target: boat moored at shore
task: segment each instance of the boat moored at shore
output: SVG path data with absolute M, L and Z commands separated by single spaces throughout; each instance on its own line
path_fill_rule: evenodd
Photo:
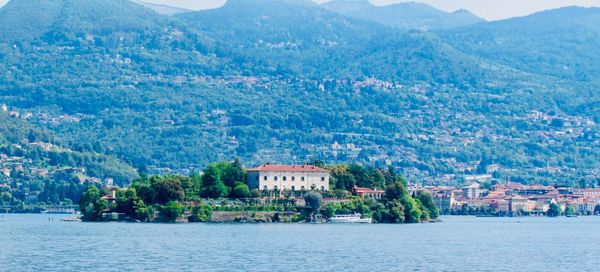
M 372 223 L 372 218 L 361 218 L 361 214 L 348 214 L 344 215 L 336 215 L 328 219 L 327 223 Z

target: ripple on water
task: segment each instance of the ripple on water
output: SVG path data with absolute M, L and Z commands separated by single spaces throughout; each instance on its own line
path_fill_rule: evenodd
M 595 257 L 596 247 L 600 240 L 600 217 L 563 218 L 496 218 L 446 217 L 443 223 L 411 225 L 249 224 L 140 224 L 118 223 L 70 223 L 48 220 L 48 215 L 8 215 L 5 222 L 0 222 L 0 271 L 177 271 L 420 271 L 595 271 L 600 264 L 600 259 Z

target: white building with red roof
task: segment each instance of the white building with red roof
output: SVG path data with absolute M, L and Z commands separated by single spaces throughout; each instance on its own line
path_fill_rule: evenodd
M 329 170 L 311 165 L 287 165 L 265 164 L 248 170 L 248 177 L 247 181 L 248 185 L 251 189 L 268 190 L 279 190 L 302 191 L 314 190 L 329 191 Z

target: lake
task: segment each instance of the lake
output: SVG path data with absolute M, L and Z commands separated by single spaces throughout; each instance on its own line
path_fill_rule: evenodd
M 596 271 L 600 265 L 597 249 L 600 244 L 600 217 L 558 218 L 529 217 L 508 218 L 442 217 L 443 223 L 404 225 L 373 224 L 369 225 L 293 224 L 160 224 L 60 222 L 61 215 L 22 215 L 8 214 L 0 224 L 0 271 L 271 271 L 530 271 Z

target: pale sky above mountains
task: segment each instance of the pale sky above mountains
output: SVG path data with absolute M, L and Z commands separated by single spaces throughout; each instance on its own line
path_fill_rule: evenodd
M 600 7 L 600 0 L 414 0 L 414 2 L 422 2 L 433 6 L 439 9 L 447 11 L 454 11 L 461 8 L 466 9 L 487 20 L 495 20 L 504 19 L 512 17 L 523 16 L 543 10 L 575 5 L 587 7 Z M 195 10 L 214 8 L 222 6 L 227 0 L 143 0 L 147 2 L 163 4 Z M 403 2 L 409 2 L 406 0 L 371 0 L 371 2 L 377 5 L 382 5 Z M 0 0 L 0 6 L 4 5 L 9 0 Z M 314 0 L 319 3 L 325 2 L 328 0 Z

